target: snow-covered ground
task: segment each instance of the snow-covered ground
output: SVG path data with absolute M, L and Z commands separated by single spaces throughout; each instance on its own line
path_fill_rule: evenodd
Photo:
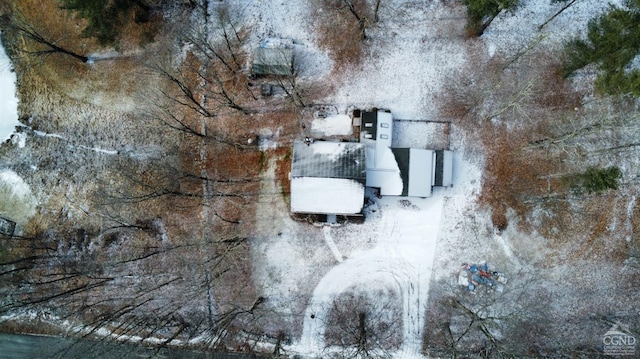
M 308 291 L 310 296 L 304 314 L 301 334 L 292 333 L 295 339 L 288 349 L 311 358 L 336 348 L 326 348 L 324 335 L 333 302 L 339 296 L 356 288 L 374 291 L 382 288 L 395 294 L 401 304 L 402 344 L 394 356 L 400 358 L 421 357 L 425 318 L 432 269 L 445 204 L 463 207 L 474 201 L 480 182 L 480 172 L 476 163 L 472 163 L 459 154 L 455 154 L 455 187 L 448 189 L 436 189 L 431 198 L 382 197 L 367 208 L 365 223 L 318 229 L 283 218 L 268 220 L 270 231 L 279 231 L 277 237 L 262 241 L 256 250 L 255 280 L 263 287 L 265 297 L 272 298 L 281 313 L 294 316 L 296 304 L 287 301 L 297 301 Z M 464 20 L 461 10 L 442 3 L 417 4 L 404 1 L 393 1 L 381 10 L 381 24 L 371 32 L 372 44 L 368 60 L 340 79 L 335 93 L 325 100 L 343 110 L 350 106 L 390 108 L 395 118 L 430 120 L 440 120 L 434 100 L 450 70 L 463 65 L 465 56 L 463 48 L 465 40 L 460 34 Z M 296 2 L 292 9 L 275 9 L 272 2 L 262 14 L 261 23 L 269 25 L 264 31 L 271 36 L 293 37 L 301 43 L 313 39 L 303 18 L 307 10 Z M 316 119 L 311 128 L 330 133 L 348 131 L 351 120 L 345 116 L 326 119 Z M 424 123 L 415 122 L 413 131 L 410 124 L 403 124 L 403 133 L 416 133 L 407 143 L 419 148 L 429 147 L 428 139 L 435 136 L 422 136 Z M 324 68 L 324 58 L 320 57 L 316 68 Z M 407 16 L 406 21 L 394 22 L 398 16 Z M 445 31 L 438 26 L 449 27 L 458 31 Z M 260 213 L 264 213 L 274 205 L 269 203 Z M 303 285 L 316 287 L 302 289 Z M 263 191 L 273 193 L 273 188 Z
M 394 293 L 401 303 L 402 345 L 393 355 L 399 358 L 422 357 L 425 320 L 434 265 L 455 268 L 455 261 L 474 261 L 484 258 L 459 258 L 459 245 L 465 242 L 467 233 L 458 227 L 475 207 L 475 201 L 480 189 L 482 157 L 465 152 L 465 137 L 452 126 L 450 147 L 455 151 L 453 188 L 436 189 L 430 198 L 373 197 L 366 210 L 365 223 L 321 227 L 294 221 L 288 215 L 289 209 L 275 182 L 275 162 L 269 163 L 258 204 L 258 237 L 252 245 L 254 269 L 253 280 L 275 313 L 300 327 L 291 331 L 292 343 L 286 349 L 313 358 L 333 349 L 325 346 L 325 333 L 333 301 L 348 290 L 370 290 L 378 293 L 381 288 Z M 554 44 L 572 34 L 559 30 L 565 27 L 583 28 L 590 17 L 590 11 L 605 8 L 604 1 L 584 0 L 537 32 L 536 27 L 562 7 L 546 1 L 526 1 L 517 11 L 503 13 L 487 31 L 483 39 L 469 40 L 464 35 L 464 8 L 458 2 L 397 0 L 384 1 L 380 13 L 380 22 L 370 29 L 366 59 L 339 78 L 330 79 L 332 62 L 324 51 L 314 44 L 314 34 L 309 21 L 310 1 L 241 1 L 237 3 L 254 21 L 256 42 L 267 37 L 293 38 L 298 62 L 302 62 L 300 76 L 304 79 L 321 79 L 335 84 L 335 91 L 322 100 L 343 110 L 352 106 L 389 108 L 397 119 L 441 121 L 437 96 L 455 71 L 463 68 L 469 60 L 467 50 L 469 42 L 476 41 L 489 57 L 498 54 L 512 56 L 539 37 Z M 399 143 L 420 148 L 433 147 L 424 123 L 407 121 L 399 132 Z M 314 122 L 312 129 L 332 135 L 350 134 L 350 119 L 343 114 Z M 0 78 L 12 80 L 6 85 L 0 84 L 1 92 L 9 88 L 6 102 L 2 102 L 5 94 L 0 92 L 0 106 L 9 103 L 15 110 L 15 79 L 7 66 Z M 19 192 L 28 194 L 29 189 L 13 172 L 0 172 L 0 186 L 3 181 Z M 11 133 L 15 124 L 1 106 L 0 119 L 0 139 L 4 139 L 4 128 Z M 496 237 L 498 250 L 507 258 L 514 258 L 513 251 L 503 237 Z M 119 153 L 113 148 L 75 146 L 83 149 L 113 155 Z M 35 131 L 35 135 L 65 139 L 61 135 Z M 479 215 L 480 226 L 490 227 L 486 216 Z M 265 141 L 264 149 L 276 146 Z M 0 71 L 6 67 L 0 61 Z
M 428 199 L 411 199 L 410 205 L 405 205 L 396 197 L 385 197 L 379 200 L 381 216 L 363 225 L 378 232 L 379 239 L 374 249 L 358 251 L 346 260 L 335 266 L 324 276 L 316 287 L 305 315 L 303 333 L 297 351 L 311 355 L 320 353 L 325 349 L 324 340 L 325 325 L 333 302 L 339 295 L 360 284 L 372 289 L 384 287 L 395 292 L 403 304 L 402 312 L 403 346 L 398 356 L 403 358 L 419 356 L 421 351 L 422 336 L 430 277 L 442 210 L 444 191 Z M 351 238 L 344 238 L 348 243 Z
M 12 66 L 3 46 L 0 39 L 0 141 L 6 141 L 14 131 L 16 126 L 20 124 L 18 120 L 16 90 L 16 75 L 12 70 Z
M 29 218 L 35 214 L 35 200 L 32 195 L 29 186 L 18 174 L 13 171 L 0 168 L 0 216 L 6 216 L 23 225 Z M 1 33 L 0 35 L 0 142 L 7 141 L 15 131 L 16 126 L 20 125 L 18 118 L 18 100 L 16 97 L 16 75 L 2 43 Z M 24 136 L 17 136 L 15 139 L 20 147 L 24 147 Z
M 325 345 L 325 333 L 333 301 L 347 291 L 365 288 L 375 291 L 381 288 L 396 294 L 402 302 L 402 347 L 393 355 L 398 358 L 421 357 L 430 281 L 435 260 L 439 268 L 438 276 L 453 274 L 463 261 L 483 260 L 488 258 L 460 258 L 460 246 L 474 240 L 463 227 L 469 220 L 486 222 L 473 225 L 479 228 L 491 228 L 490 219 L 476 208 L 475 202 L 481 186 L 481 168 L 483 159 L 466 151 L 465 136 L 452 124 L 450 148 L 455 151 L 453 188 L 435 190 L 431 198 L 382 197 L 367 209 L 365 223 L 318 229 L 283 218 L 269 223 L 272 231 L 280 231 L 277 237 L 261 242 L 255 266 L 257 281 L 264 287 L 265 295 L 285 307 L 307 295 L 301 335 L 295 332 L 290 350 L 312 358 L 333 350 Z M 469 39 L 464 36 L 465 8 L 454 2 L 420 2 L 397 0 L 383 2 L 379 23 L 370 29 L 366 59 L 336 80 L 336 90 L 324 99 L 324 103 L 335 105 L 342 111 L 353 106 L 363 108 L 390 108 L 395 118 L 405 120 L 399 133 L 406 138 L 394 140 L 416 147 L 429 147 L 430 134 L 425 134 L 425 123 L 413 120 L 443 121 L 437 103 L 439 94 L 454 73 L 475 60 L 472 56 L 483 56 L 484 60 L 497 54 L 510 59 L 531 45 L 556 46 L 586 27 L 588 20 L 607 6 L 605 2 L 590 0 L 580 1 L 538 30 L 538 26 L 554 15 L 563 6 L 545 1 L 524 2 L 517 10 L 502 13 L 480 39 Z M 301 2 L 276 4 L 269 2 L 261 14 L 264 35 L 290 37 L 319 53 L 312 43 L 312 31 L 304 16 L 310 12 Z M 505 258 L 515 267 L 521 267 L 511 247 L 499 234 L 483 246 L 497 258 Z M 313 124 L 327 132 L 339 126 L 323 119 Z M 312 68 L 327 70 L 326 58 L 318 55 Z M 295 310 L 280 310 L 295 317 Z M 313 75 L 322 76 L 324 71 L 317 70 Z M 313 285 L 313 291 L 302 287 Z M 568 26 L 576 31 L 564 31 Z M 299 256 L 310 252 L 314 255 Z
M 6 217 L 20 224 L 26 223 L 36 212 L 36 201 L 28 184 L 14 171 L 5 169 L 0 169 L 0 216 Z
M 492 56 L 500 54 L 510 57 L 533 45 L 543 48 L 555 47 L 576 36 L 585 34 L 589 20 L 608 9 L 610 5 L 622 6 L 623 0 L 578 0 L 541 28 L 538 28 L 566 5 L 562 2 L 542 1 L 537 1 L 522 1 L 515 11 L 507 11 L 500 14 L 482 36 L 487 42 L 488 55 Z

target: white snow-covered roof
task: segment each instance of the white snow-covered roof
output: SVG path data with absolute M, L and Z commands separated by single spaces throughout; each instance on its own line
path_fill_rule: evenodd
M 309 143 L 295 140 L 293 152 L 291 175 L 291 211 L 295 213 L 340 214 L 357 214 L 362 211 L 364 200 L 364 187 L 366 176 L 366 158 L 365 145 L 358 143 L 320 141 Z
M 401 195 L 403 191 L 403 182 L 400 173 L 400 169 L 392 151 L 389 147 L 376 147 L 374 156 L 375 160 L 371 161 L 367 160 L 367 172 L 366 185 L 369 187 L 380 188 L 380 195 Z
M 352 134 L 352 124 L 351 117 L 347 115 L 342 114 L 338 114 L 324 118 L 318 118 L 313 120 L 311 130 L 316 133 L 322 134 L 324 136 L 347 136 Z
M 366 186 L 380 189 L 380 194 L 387 196 L 400 196 L 427 197 L 431 196 L 431 190 L 434 183 L 434 169 L 435 162 L 433 150 L 429 150 L 413 148 L 392 148 L 393 135 L 393 118 L 390 112 L 382 110 L 362 113 L 364 126 L 362 130 L 364 134 L 361 139 L 367 146 L 366 168 L 367 172 Z
M 402 195 L 404 185 L 399 171 L 377 170 L 367 170 L 367 181 L 366 183 L 367 187 L 380 188 L 380 195 L 387 196 L 398 196 Z
M 427 197 L 431 196 L 434 177 L 434 158 L 435 154 L 433 150 L 415 149 L 409 149 L 409 156 L 408 187 L 408 196 L 417 197 Z
M 381 110 L 377 110 L 377 131 L 376 146 L 391 147 L 392 143 L 392 132 L 393 122 L 392 113 Z
M 355 180 L 340 178 L 328 178 L 298 177 L 291 179 L 291 211 L 295 213 L 336 214 L 357 214 L 361 212 L 364 204 L 364 185 Z

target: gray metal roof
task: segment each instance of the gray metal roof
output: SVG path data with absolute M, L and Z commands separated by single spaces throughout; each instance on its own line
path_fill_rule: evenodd
M 16 222 L 13 221 L 6 218 L 0 217 L 0 235 L 5 235 L 9 237 L 12 237 L 14 233 L 16 225 Z
M 272 75 L 288 75 L 292 74 L 293 68 L 293 50 L 286 48 L 266 48 L 260 47 L 255 50 L 252 71 L 253 74 Z
M 302 141 L 294 141 L 291 175 L 292 178 L 299 177 L 345 178 L 353 179 L 365 184 L 366 178 L 366 154 L 365 145 L 360 143 L 318 141 L 308 144 Z

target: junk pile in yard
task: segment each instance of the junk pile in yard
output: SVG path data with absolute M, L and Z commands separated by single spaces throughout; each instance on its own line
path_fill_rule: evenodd
M 486 262 L 485 263 L 475 264 L 463 264 L 463 267 L 458 276 L 458 284 L 464 287 L 469 291 L 473 291 L 483 285 L 492 288 L 496 288 L 501 291 L 501 286 L 507 283 L 507 278 L 502 273 L 495 271 L 490 271 Z

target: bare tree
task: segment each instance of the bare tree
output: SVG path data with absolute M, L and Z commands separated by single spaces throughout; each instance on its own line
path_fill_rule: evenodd
M 493 287 L 479 286 L 472 292 L 468 292 L 466 288 L 456 287 L 451 283 L 437 282 L 430 291 L 433 297 L 427 317 L 425 345 L 430 353 L 449 357 L 468 356 L 476 356 L 492 358 L 513 358 L 534 353 L 538 355 L 544 354 L 544 343 L 548 342 L 549 337 L 546 328 L 550 320 L 546 305 L 548 298 L 546 292 L 534 276 L 522 272 L 517 274 L 517 278 L 505 286 L 495 283 Z
M 330 5 L 334 7 L 337 11 L 342 11 L 346 10 L 354 19 L 360 31 L 360 40 L 367 40 L 367 29 L 379 21 L 379 13 L 381 2 L 381 0 L 375 0 L 374 5 L 369 5 L 366 0 L 331 0 Z
M 552 21 L 558 16 L 577 2 L 580 0 L 553 0 L 551 1 L 556 3 L 561 2 L 566 2 L 566 4 L 561 8 L 553 15 L 540 25 L 538 27 L 538 31 L 542 30 L 548 23 Z
M 402 340 L 402 319 L 400 302 L 395 293 L 388 290 L 379 290 L 370 292 L 348 292 L 343 294 L 334 301 L 327 322 L 327 328 L 325 333 L 327 349 L 331 354 L 333 347 L 340 348 L 338 353 L 341 358 L 387 358 L 392 350 L 399 348 Z
M 216 118 L 222 111 L 230 110 L 245 115 L 251 114 L 250 102 L 256 98 L 249 88 L 246 74 L 242 67 L 246 56 L 242 49 L 245 40 L 243 27 L 231 16 L 231 10 L 224 6 L 219 6 L 200 30 L 189 27 L 177 27 L 181 43 L 191 45 L 193 50 L 187 52 L 187 57 L 179 63 L 169 59 L 155 63 L 150 68 L 168 83 L 167 90 L 162 91 L 163 96 L 188 111 L 187 116 L 198 116 L 202 118 Z M 199 130 L 194 130 L 199 124 L 197 120 L 195 125 L 186 125 L 183 114 L 179 112 L 166 114 L 177 127 L 195 134 L 204 134 Z
M 0 20 L 2 26 L 16 32 L 20 36 L 22 36 L 31 45 L 21 49 L 22 52 L 29 55 L 45 58 L 53 54 L 59 54 L 70 57 L 83 63 L 88 62 L 89 58 L 85 55 L 76 52 L 70 48 L 65 46 L 59 45 L 59 39 L 53 39 L 46 32 L 46 30 L 35 28 L 37 27 L 18 15 L 10 17 L 4 15 Z

